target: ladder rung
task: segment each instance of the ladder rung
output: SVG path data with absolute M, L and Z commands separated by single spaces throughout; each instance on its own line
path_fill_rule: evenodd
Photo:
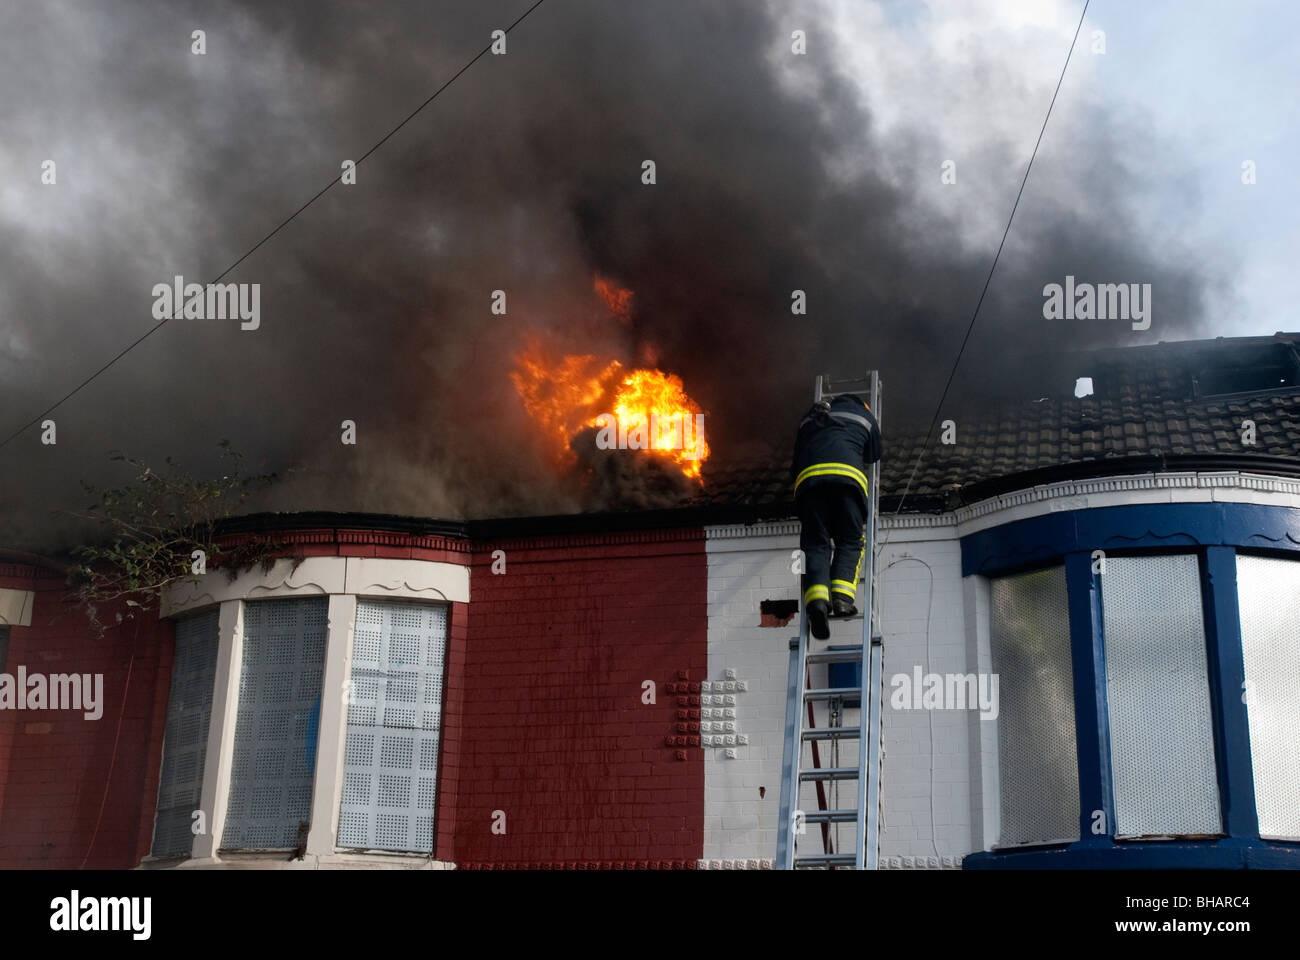
M 829 620 L 832 624 L 836 623 L 861 621 L 864 619 L 864 615 L 861 613 L 849 616 L 837 616 L 833 614 L 829 616 Z
M 854 662 L 861 662 L 862 656 L 862 648 L 859 644 L 851 649 L 819 652 L 807 654 L 806 659 L 807 664 Z
M 793 859 L 795 868 L 808 867 L 831 866 L 856 866 L 856 854 L 833 854 L 795 855 Z
M 805 811 L 803 819 L 807 823 L 838 823 L 855 822 L 857 818 L 857 811 L 853 809 L 838 809 L 834 810 L 825 810 Z
M 859 727 L 828 727 L 826 728 L 807 729 L 802 731 L 801 736 L 804 742 L 827 740 L 858 739 L 860 735 Z
M 857 780 L 860 774 L 858 769 L 854 767 L 834 767 L 799 771 L 799 781 L 806 782 L 841 780 Z
M 839 699 L 860 698 L 863 690 L 859 687 L 845 687 L 843 688 L 822 688 L 805 690 L 804 695 L 805 700 L 820 700 Z

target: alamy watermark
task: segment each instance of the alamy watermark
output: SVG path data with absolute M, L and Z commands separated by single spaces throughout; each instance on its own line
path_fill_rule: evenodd
M 1043 313 L 1044 319 L 1091 320 L 1132 320 L 1132 330 L 1146 330 L 1151 326 L 1152 288 L 1151 283 L 1107 284 L 1076 283 L 1073 275 L 1066 275 L 1065 284 L 1050 283 L 1043 287 L 1044 304 Z
M 75 888 L 68 897 L 53 898 L 50 903 L 51 912 L 50 929 L 57 932 L 110 931 L 130 931 L 135 941 L 149 940 L 151 936 L 151 912 L 152 902 L 150 897 L 82 897 Z
M 680 450 L 684 459 L 700 459 L 704 414 L 673 414 L 669 415 L 651 414 L 648 420 L 642 416 L 621 419 L 615 415 L 606 413 L 598 416 L 593 423 L 599 428 L 595 441 L 598 449 L 667 450 Z
M 205 286 L 197 283 L 185 283 L 181 275 L 176 275 L 172 284 L 159 283 L 154 285 L 151 292 L 155 298 L 152 313 L 154 318 L 160 320 L 176 317 L 179 309 L 181 316 L 187 319 L 241 319 L 241 330 L 256 330 L 260 325 L 260 283 L 210 283 Z
M 103 713 L 103 674 L 28 674 L 26 667 L 19 665 L 16 675 L 0 672 L 0 710 L 82 710 L 86 720 L 99 720 Z
M 911 674 L 894 674 L 890 681 L 891 688 L 890 705 L 894 710 L 927 709 L 965 710 L 977 709 L 990 719 L 996 719 L 999 711 L 998 702 L 999 674 L 953 674 L 923 673 L 920 665 L 915 665 Z

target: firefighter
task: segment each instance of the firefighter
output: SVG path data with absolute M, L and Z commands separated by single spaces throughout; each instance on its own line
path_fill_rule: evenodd
M 856 591 L 864 560 L 868 481 L 866 467 L 882 458 L 883 444 L 879 426 L 868 405 L 857 395 L 843 394 L 815 403 L 799 425 L 791 470 L 801 529 L 800 544 L 805 564 L 802 580 L 803 600 L 812 635 L 821 641 L 829 638 L 829 616 L 855 616 Z

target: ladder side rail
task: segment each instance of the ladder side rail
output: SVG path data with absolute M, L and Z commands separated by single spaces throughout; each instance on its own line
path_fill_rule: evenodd
M 855 863 L 856 869 L 864 869 L 867 859 L 874 861 L 877 838 L 872 819 L 867 815 L 869 768 L 869 738 L 878 727 L 873 727 L 871 717 L 876 708 L 875 690 L 880 678 L 869 668 L 875 663 L 872 641 L 875 633 L 874 626 L 875 537 L 878 500 L 879 460 L 871 465 L 865 531 L 866 578 L 863 591 L 863 622 L 861 680 L 862 694 L 859 706 L 859 777 L 857 785 L 857 805 Z M 872 370 L 869 408 L 880 423 L 880 384 L 878 371 Z M 874 848 L 868 858 L 868 848 Z
M 799 637 L 791 638 L 787 690 L 787 702 L 781 788 L 777 837 L 776 869 L 794 869 L 794 812 L 797 808 L 800 788 L 799 771 L 803 742 L 800 712 L 804 699 L 806 660 L 807 617 L 801 601 Z
M 880 800 L 881 758 L 881 716 L 883 704 L 883 639 L 878 635 L 872 638 L 870 657 L 870 669 L 872 680 L 870 691 L 870 718 L 869 725 L 871 740 L 867 747 L 866 794 L 866 834 L 869 842 L 865 850 L 863 869 L 873 870 L 878 869 L 879 804 Z

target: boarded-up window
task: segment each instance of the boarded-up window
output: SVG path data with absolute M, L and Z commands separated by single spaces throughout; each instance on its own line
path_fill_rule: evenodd
M 1117 838 L 1184 835 L 1213 835 L 1222 832 L 1208 681 L 1206 643 L 1197 556 L 1190 554 L 1171 555 L 1107 558 L 1101 584 L 1110 744 Z
M 1079 839 L 1079 790 L 1072 665 L 1065 569 L 1060 566 L 992 580 L 990 639 L 992 671 L 999 677 L 998 756 L 1000 791 L 1000 847 Z
M 292 849 L 298 845 L 300 827 L 309 824 L 312 797 L 327 629 L 328 600 L 323 598 L 281 599 L 245 603 L 239 698 L 228 805 L 222 843 L 222 849 Z
M 218 612 L 214 610 L 177 621 L 175 633 L 175 652 L 168 703 L 152 854 L 156 857 L 189 856 L 193 841 L 193 813 L 199 809 L 213 696 L 218 644 Z
M 343 792 L 340 810 L 338 846 L 351 848 L 432 853 L 447 612 L 445 607 L 415 603 L 358 601 L 352 658 Z
M 1245 693 L 1259 829 L 1261 837 L 1292 840 L 1300 839 L 1300 744 L 1298 740 L 1300 709 L 1300 561 L 1238 554 L 1237 569 L 1242 645 L 1246 685 Z M 1225 696 L 1236 696 L 1237 691 L 1225 691 Z

